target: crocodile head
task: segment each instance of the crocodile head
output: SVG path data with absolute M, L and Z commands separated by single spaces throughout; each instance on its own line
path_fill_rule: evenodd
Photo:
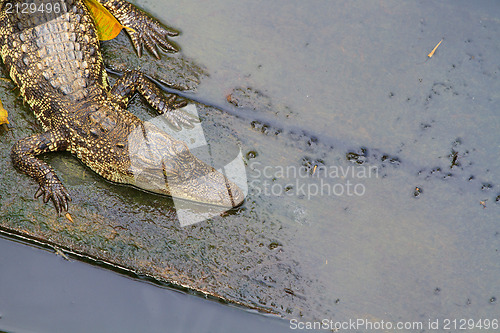
M 193 155 L 183 141 L 176 140 L 147 121 L 143 126 L 138 127 L 129 135 L 128 146 L 131 170 L 134 176 L 131 185 L 153 192 L 196 202 L 226 207 L 238 207 L 244 200 L 244 194 L 238 186 L 222 174 Z

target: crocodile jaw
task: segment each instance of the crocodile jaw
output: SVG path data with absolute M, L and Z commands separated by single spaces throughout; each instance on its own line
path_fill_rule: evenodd
M 128 147 L 130 159 L 130 171 L 134 174 L 132 185 L 148 191 L 197 202 L 230 208 L 240 206 L 244 200 L 243 191 L 234 183 L 218 171 L 200 160 L 190 152 L 186 144 L 173 138 L 150 123 L 144 123 L 144 127 L 139 127 L 129 135 Z

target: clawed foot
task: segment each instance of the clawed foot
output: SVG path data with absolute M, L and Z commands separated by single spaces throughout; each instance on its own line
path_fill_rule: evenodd
M 166 39 L 168 37 L 177 36 L 179 33 L 163 26 L 155 19 L 150 17 L 140 10 L 134 7 L 131 7 L 132 13 L 130 12 L 124 25 L 130 29 L 125 29 L 131 38 L 134 46 L 139 57 L 142 56 L 142 50 L 143 46 L 151 52 L 156 58 L 160 59 L 157 48 L 161 48 L 168 52 L 177 52 L 178 50 L 176 46 Z
M 35 194 L 35 199 L 43 195 L 43 202 L 46 203 L 51 199 L 59 216 L 60 212 L 68 211 L 68 202 L 71 201 L 69 194 L 62 184 L 58 179 L 52 179 L 44 182 L 40 187 Z
M 174 101 L 178 97 L 174 95 L 168 99 L 168 104 L 172 107 L 167 110 L 161 110 L 160 113 L 164 114 L 168 122 L 177 130 L 181 130 L 181 125 L 188 128 L 193 128 L 195 123 L 199 123 L 200 122 L 198 118 L 183 110 L 181 108 L 185 107 L 188 104 L 187 101 Z

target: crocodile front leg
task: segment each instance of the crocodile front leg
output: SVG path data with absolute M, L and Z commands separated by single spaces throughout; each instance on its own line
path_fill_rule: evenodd
M 135 70 L 127 72 L 119 79 L 115 83 L 110 92 L 112 98 L 123 107 L 126 108 L 131 98 L 138 91 L 153 108 L 157 110 L 160 114 L 164 114 L 167 119 L 175 129 L 180 130 L 182 125 L 189 127 L 193 127 L 193 123 L 199 121 L 189 114 L 179 109 L 187 105 L 187 101 L 178 101 L 176 94 L 165 94 L 152 82 L 142 73 Z
M 35 199 L 43 195 L 43 200 L 46 204 L 51 199 L 58 214 L 63 211 L 68 211 L 68 201 L 71 201 L 69 194 L 62 184 L 55 172 L 48 164 L 37 158 L 35 156 L 48 152 L 59 151 L 65 151 L 68 147 L 68 142 L 63 134 L 55 131 L 47 131 L 47 132 L 36 134 L 18 141 L 12 148 L 11 153 L 11 158 L 14 166 L 37 181 L 40 187 L 35 194 Z
M 97 0 L 124 26 L 134 30 L 125 29 L 130 37 L 138 55 L 141 56 L 143 45 L 157 58 L 161 59 L 155 47 L 160 47 L 171 52 L 177 52 L 178 48 L 173 44 L 167 40 L 167 36 L 177 36 L 178 32 L 165 27 L 155 19 L 149 16 L 141 10 L 124 0 Z

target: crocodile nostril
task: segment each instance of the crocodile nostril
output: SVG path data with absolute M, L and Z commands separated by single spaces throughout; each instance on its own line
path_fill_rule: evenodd
M 238 187 L 234 184 L 230 184 L 227 188 L 228 194 L 231 204 L 232 207 L 236 207 L 242 204 L 244 200 L 244 195 L 240 188 Z

